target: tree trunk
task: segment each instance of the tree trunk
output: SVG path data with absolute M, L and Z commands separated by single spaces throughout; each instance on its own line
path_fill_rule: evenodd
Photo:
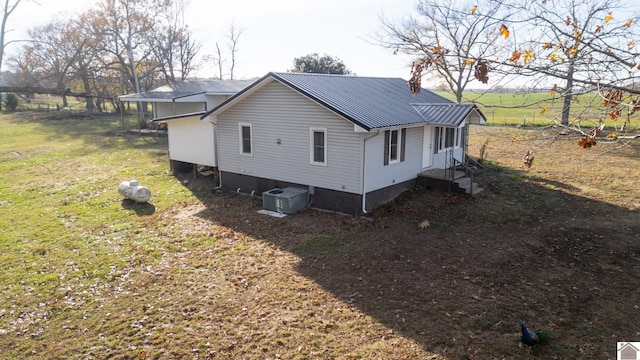
M 89 79 L 86 73 L 86 71 L 82 71 L 81 76 L 83 86 L 86 93 L 89 94 L 91 93 L 91 89 Z M 86 110 L 89 112 L 93 112 L 95 109 L 93 99 L 92 97 L 86 97 Z
M 564 98 L 562 112 L 561 125 L 565 126 L 569 126 L 569 120 L 571 103 L 573 94 L 573 65 L 568 68 L 567 79 Z

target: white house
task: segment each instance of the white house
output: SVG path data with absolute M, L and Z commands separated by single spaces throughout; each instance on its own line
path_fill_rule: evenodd
M 427 170 L 449 168 L 465 160 L 467 126 L 471 123 L 485 123 L 485 118 L 474 104 L 456 104 L 424 88 L 418 95 L 412 95 L 405 80 L 397 78 L 379 78 L 299 73 L 269 73 L 202 116 L 202 121 L 214 123 L 218 129 L 218 166 L 222 188 L 245 193 L 261 193 L 274 188 L 293 187 L 309 190 L 311 206 L 351 214 L 363 214 L 416 185 L 419 174 Z
M 201 115 L 219 105 L 253 82 L 249 80 L 191 80 L 177 82 L 157 88 L 148 92 L 121 96 L 120 100 L 124 102 L 143 102 L 152 103 L 153 113 L 153 123 L 166 123 L 168 132 L 169 156 L 173 168 L 176 162 L 217 167 L 216 140 L 216 130 L 212 123 L 200 121 Z

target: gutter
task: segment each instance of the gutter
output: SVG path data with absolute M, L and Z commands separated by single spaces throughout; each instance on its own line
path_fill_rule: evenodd
M 362 170 L 363 168 L 362 181 L 362 209 L 363 214 L 367 214 L 366 207 L 366 172 L 367 174 L 366 167 L 366 145 L 367 141 L 380 134 L 382 132 L 378 129 L 377 132 L 368 136 L 364 138 L 363 143 L 363 163 Z

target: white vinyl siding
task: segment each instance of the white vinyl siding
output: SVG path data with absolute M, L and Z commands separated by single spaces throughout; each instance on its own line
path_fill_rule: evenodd
M 221 171 L 252 176 L 359 194 L 362 190 L 362 134 L 354 133 L 352 123 L 277 81 L 272 81 L 218 115 L 219 149 L 219 167 Z M 319 128 L 326 129 L 326 143 L 325 166 L 310 165 L 310 152 L 309 136 L 310 128 Z M 238 123 L 252 123 L 252 157 L 242 156 L 238 153 L 239 144 Z
M 365 145 L 366 163 L 365 167 L 366 171 L 366 186 L 365 191 L 368 192 L 376 190 L 416 178 L 418 173 L 422 170 L 422 159 L 424 130 L 422 126 L 421 127 L 406 128 L 405 147 L 404 161 L 401 161 L 392 165 L 385 165 L 383 161 L 385 153 L 385 132 L 383 131 L 367 140 Z M 399 131 L 399 136 L 402 132 L 403 131 Z
M 167 121 L 168 129 L 169 156 L 171 160 L 175 160 L 195 164 L 211 166 L 216 166 L 215 141 L 215 129 L 212 123 L 201 121 L 199 116 L 194 116 Z
M 159 102 L 154 104 L 154 118 L 161 118 L 168 117 L 176 115 L 205 111 L 205 102 L 173 103 L 161 103 Z

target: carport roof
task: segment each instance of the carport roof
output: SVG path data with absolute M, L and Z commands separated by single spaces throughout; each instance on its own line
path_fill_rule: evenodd
M 177 99 L 203 94 L 208 95 L 222 95 L 231 96 L 240 91 L 253 82 L 253 80 L 187 80 L 176 82 L 162 86 L 152 90 L 138 94 L 133 94 L 123 95 L 119 97 L 120 100 L 126 102 L 144 101 L 151 102 L 171 102 Z

